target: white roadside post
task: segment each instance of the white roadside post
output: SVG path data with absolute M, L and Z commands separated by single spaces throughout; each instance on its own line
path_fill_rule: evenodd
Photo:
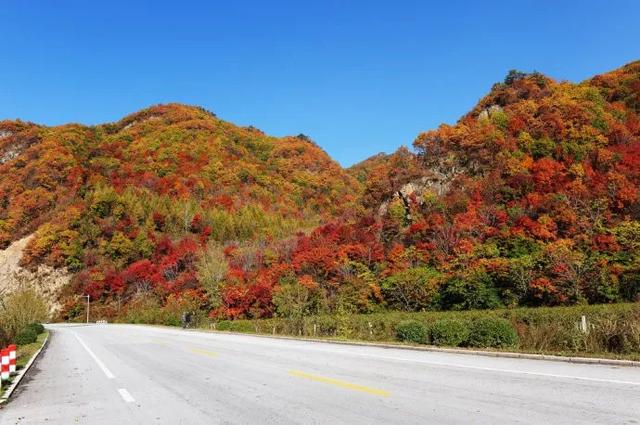
M 84 295 L 81 297 L 86 297 L 87 301 L 86 316 L 86 321 L 87 325 L 89 323 L 90 305 L 90 295 Z

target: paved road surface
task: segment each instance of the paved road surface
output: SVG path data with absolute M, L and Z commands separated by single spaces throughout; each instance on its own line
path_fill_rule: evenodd
M 0 413 L 0 424 L 289 424 L 404 424 L 603 423 L 640 423 L 640 368 L 569 364 L 559 362 L 496 358 L 479 356 L 331 344 L 126 325 L 101 325 L 73 326 L 55 325 L 50 344 L 17 392 L 17 396 Z

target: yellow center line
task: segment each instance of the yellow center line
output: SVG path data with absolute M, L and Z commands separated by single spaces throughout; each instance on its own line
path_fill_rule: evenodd
M 370 394 L 385 397 L 391 396 L 391 393 L 387 391 L 368 387 L 336 379 L 309 374 L 301 371 L 294 370 L 290 370 L 289 375 L 314 381 L 328 384 L 356 391 L 364 392 Z
M 218 355 L 218 353 L 216 352 L 204 350 L 196 348 L 191 348 L 190 351 L 196 354 L 198 354 L 210 357 L 217 357 Z
M 168 345 L 166 341 L 164 340 L 156 339 L 152 339 L 151 342 L 153 344 L 160 345 L 164 347 L 167 347 Z

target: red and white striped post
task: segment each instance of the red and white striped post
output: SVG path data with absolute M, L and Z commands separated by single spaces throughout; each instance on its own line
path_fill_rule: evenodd
M 16 344 L 12 344 L 8 346 L 9 354 L 9 370 L 10 374 L 12 374 L 16 372 L 17 350 Z
M 1 362 L 0 377 L 1 380 L 8 380 L 10 376 L 9 367 L 9 350 L 5 348 L 0 351 Z

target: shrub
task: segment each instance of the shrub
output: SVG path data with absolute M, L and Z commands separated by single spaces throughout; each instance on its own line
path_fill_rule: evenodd
M 164 324 L 170 326 L 182 326 L 182 315 L 186 312 L 191 312 L 191 327 L 197 327 L 203 320 L 203 316 L 201 308 L 204 302 L 203 297 L 195 291 L 190 289 L 178 294 L 170 294 L 166 299 L 165 304 L 162 308 L 164 315 Z
M 515 326 L 518 333 L 517 344 L 518 348 L 524 351 L 571 354 L 615 353 L 629 359 L 640 360 L 640 303 L 619 304 L 585 305 L 566 307 L 515 308 L 495 310 L 437 311 L 411 312 L 383 312 L 367 314 L 353 314 L 339 318 L 333 315 L 308 316 L 304 318 L 302 336 L 334 337 L 339 336 L 338 329 L 348 327 L 350 338 L 372 341 L 385 341 L 398 340 L 398 324 L 404 321 L 416 321 L 425 325 L 431 334 L 430 325 L 440 320 L 459 320 L 470 328 L 472 322 L 486 317 L 506 319 Z M 216 328 L 220 330 L 236 330 L 237 326 L 250 327 L 259 333 L 282 335 L 300 335 L 300 322 L 287 318 L 272 318 L 256 320 L 240 320 L 217 322 Z M 589 332 L 585 334 L 578 327 L 582 315 L 587 316 Z M 461 346 L 468 346 L 472 344 L 467 340 Z M 615 327 L 610 325 L 612 320 L 616 323 Z
M 516 345 L 518 341 L 516 330 L 513 327 L 506 319 L 487 317 L 481 318 L 473 322 L 471 326 L 469 337 L 467 342 L 469 346 L 485 348 L 492 347 L 498 348 L 511 347 Z
M 431 341 L 434 345 L 455 346 L 459 346 L 467 341 L 470 332 L 468 326 L 462 321 L 454 319 L 443 319 L 435 322 L 430 329 Z
M 35 290 L 28 288 L 24 282 L 16 282 L 23 286 L 21 289 L 0 300 L 0 327 L 5 338 L 9 340 L 13 339 L 31 323 L 42 322 L 47 320 L 49 315 L 49 309 L 45 300 Z
M 34 331 L 37 335 L 42 334 L 45 330 L 44 326 L 42 324 L 38 323 L 32 323 L 28 325 L 28 328 L 33 329 Z
M 28 327 L 16 335 L 15 340 L 16 344 L 21 345 L 25 345 L 33 343 L 37 340 L 37 335 L 36 331 L 29 327 Z
M 221 331 L 228 331 L 246 333 L 252 333 L 256 332 L 256 327 L 252 321 L 246 320 L 221 320 L 216 323 L 216 330 Z
M 602 351 L 618 353 L 632 353 L 637 352 L 640 347 L 640 309 L 637 309 L 624 318 L 608 317 L 602 317 L 590 322 L 590 328 L 588 333 L 585 337 L 588 351 Z
M 318 299 L 311 290 L 301 283 L 294 276 L 287 276 L 280 279 L 278 288 L 273 292 L 272 301 L 275 307 L 277 316 L 290 318 L 301 321 L 303 317 L 313 314 L 317 312 Z
M 318 316 L 314 322 L 316 325 L 316 329 L 317 335 L 328 336 L 336 336 L 338 326 L 335 317 L 327 315 L 322 316 Z M 310 327 L 313 328 L 313 325 Z
M 438 289 L 441 276 L 439 272 L 433 269 L 426 267 L 417 267 L 405 270 L 388 277 L 382 283 L 382 290 L 391 307 L 395 309 L 410 311 L 418 311 L 428 309 L 434 307 L 437 302 L 438 294 Z
M 231 321 L 225 320 L 223 320 L 216 323 L 216 330 L 221 331 L 227 331 L 231 330 Z
M 8 336 L 5 330 L 0 326 L 0 347 L 4 347 L 8 345 L 9 345 L 10 341 Z
M 165 324 L 168 314 L 159 304 L 159 301 L 154 297 L 147 294 L 146 295 L 140 294 L 134 296 L 130 302 L 126 306 L 122 316 L 123 321 L 127 323 L 142 324 Z
M 255 332 L 255 327 L 251 322 L 245 321 L 238 321 L 236 322 L 232 321 L 231 324 L 230 330 L 235 331 L 233 332 L 251 333 Z
M 494 309 L 500 306 L 500 300 L 491 278 L 487 273 L 479 272 L 463 278 L 459 277 L 455 277 L 448 280 L 441 288 L 441 305 L 444 310 Z
M 401 321 L 396 327 L 396 336 L 400 341 L 404 341 L 424 344 L 428 342 L 428 336 L 427 329 L 422 323 L 415 321 Z
M 174 326 L 178 327 L 182 325 L 182 323 L 181 319 L 177 318 L 176 316 L 170 315 L 164 319 L 164 325 L 169 326 Z

